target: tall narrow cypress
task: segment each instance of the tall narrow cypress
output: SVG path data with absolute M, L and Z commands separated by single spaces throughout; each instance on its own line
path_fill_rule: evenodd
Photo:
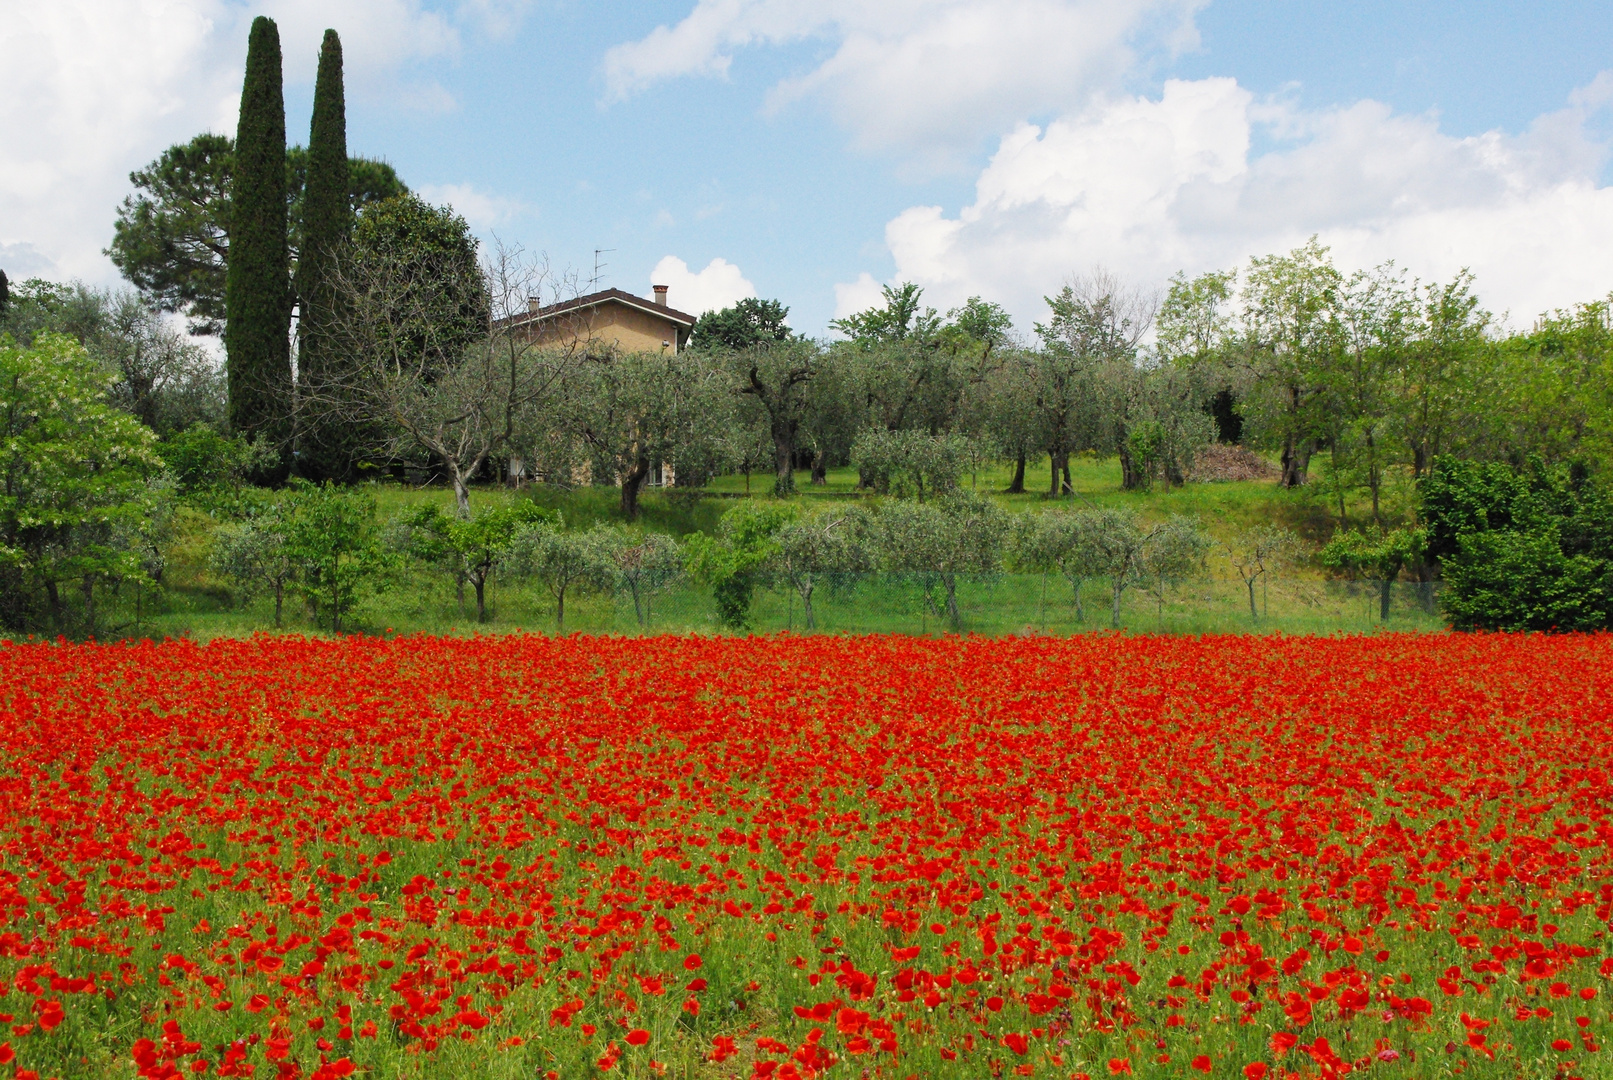
M 236 140 L 232 196 L 230 249 L 226 280 L 226 345 L 229 416 L 233 429 L 286 448 L 291 397 L 290 322 L 292 295 L 288 268 L 286 147 L 280 42 L 275 22 L 261 15 L 252 23 Z
M 334 279 L 336 261 L 351 235 L 353 223 L 346 139 L 341 43 L 335 30 L 325 30 L 314 93 L 297 280 L 298 302 L 298 378 L 310 407 L 299 443 L 298 470 L 310 478 L 348 479 L 356 449 L 351 417 L 342 416 L 339 407 L 345 372 L 338 330 L 340 295 Z

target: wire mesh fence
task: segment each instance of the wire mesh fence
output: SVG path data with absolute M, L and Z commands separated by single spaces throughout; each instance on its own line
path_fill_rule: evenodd
M 1204 633 L 1274 632 L 1316 634 L 1364 632 L 1381 629 L 1435 631 L 1446 626 L 1438 605 L 1438 584 L 1430 582 L 1345 582 L 1280 578 L 1248 585 L 1238 580 L 1201 579 L 1170 583 L 1161 588 L 1127 587 L 1117 601 L 1108 581 L 1083 581 L 1078 592 L 1066 578 L 1031 574 L 958 575 L 950 584 L 937 576 L 863 574 L 820 577 L 807 589 L 804 582 L 758 579 L 744 628 L 750 632 L 885 633 L 1069 634 L 1117 628 L 1133 632 Z M 712 591 L 686 581 L 634 603 L 628 594 L 567 595 L 563 630 L 602 633 L 732 632 L 720 622 Z M 554 599 L 531 589 L 504 589 L 494 595 L 493 626 L 549 632 L 558 629 Z M 462 616 L 455 629 L 470 626 Z

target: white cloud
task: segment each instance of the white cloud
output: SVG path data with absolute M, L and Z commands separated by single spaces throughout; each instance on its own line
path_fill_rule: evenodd
M 1236 266 L 1252 255 L 1288 250 L 1316 232 L 1342 266 L 1353 269 L 1392 259 L 1427 279 L 1447 278 L 1463 267 L 1472 268 L 1487 304 L 1527 320 L 1541 310 L 1603 295 L 1613 288 L 1613 190 L 1595 180 L 1609 149 L 1586 134 L 1587 120 L 1613 96 L 1613 77 L 1605 74 L 1558 112 L 1541 117 L 1521 136 L 1493 132 L 1468 139 L 1444 135 L 1433 117 L 1398 115 L 1376 101 L 1309 113 L 1280 102 L 1260 102 L 1230 78 L 1167 82 L 1159 99 L 1111 99 L 1039 128 L 1025 123 L 1007 135 L 977 181 L 975 202 L 951 217 L 939 206 L 912 207 L 887 223 L 886 240 L 901 279 L 925 286 L 925 301 L 943 309 L 976 293 L 1006 304 L 1023 325 L 1043 315 L 1042 298 L 1068 276 L 1100 264 L 1140 283 L 1161 284 L 1172 272 Z M 871 280 L 836 287 L 837 314 L 854 292 L 861 301 Z M 1250 145 L 1257 130 L 1277 140 L 1277 148 L 1253 156 Z
M 721 258 L 715 258 L 701 271 L 693 273 L 685 261 L 672 255 L 667 255 L 658 262 L 650 274 L 651 285 L 665 285 L 669 287 L 668 305 L 676 309 L 695 316 L 731 306 L 740 300 L 757 296 L 753 283 L 745 278 L 738 267 Z
M 1028 114 L 1079 107 L 1092 92 L 1113 86 L 1134 66 L 1137 48 L 1178 50 L 1197 43 L 1191 15 L 1208 0 L 889 0 L 877 5 L 858 0 L 699 0 L 689 15 L 673 26 L 660 26 L 644 38 L 609 49 L 604 62 L 608 99 L 621 100 L 664 79 L 693 75 L 725 77 L 737 50 L 820 38 L 833 43 L 836 51 L 809 73 L 779 82 L 768 95 L 771 109 L 807 96 L 822 97 L 862 147 L 898 147 L 936 164 L 949 162 Z
M 416 71 L 419 64 L 454 59 L 462 48 L 460 22 L 478 26 L 518 17 L 525 0 L 471 0 L 438 11 L 420 0 L 269 0 L 249 7 L 241 0 L 53 0 L 46 3 L 10 3 L 0 18 L 0 67 L 7 79 L 0 109 L 0 245 L 29 244 L 60 273 L 106 282 L 116 275 L 100 251 L 109 243 L 117 204 L 129 192 L 128 173 L 153 159 L 167 146 L 206 130 L 234 133 L 248 28 L 257 13 L 277 19 L 288 85 L 312 82 L 324 28 L 333 26 L 342 34 L 349 100 L 380 96 L 431 111 L 453 106 L 442 87 Z M 307 118 L 288 117 L 288 138 L 294 142 L 307 140 Z
M 468 183 L 443 185 L 423 184 L 417 190 L 421 197 L 430 203 L 449 206 L 477 232 L 487 232 L 518 217 L 531 213 L 531 209 L 525 202 L 483 191 Z
M 838 283 L 834 285 L 835 299 L 834 318 L 839 319 L 882 305 L 884 301 L 881 284 L 874 279 L 868 272 L 862 272 L 855 282 L 847 283 Z

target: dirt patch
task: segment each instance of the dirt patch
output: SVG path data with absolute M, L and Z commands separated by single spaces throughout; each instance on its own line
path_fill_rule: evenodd
M 1222 444 L 1211 444 L 1198 449 L 1189 479 L 1196 482 L 1251 481 L 1276 480 L 1280 474 L 1278 469 L 1264 458 L 1246 447 Z

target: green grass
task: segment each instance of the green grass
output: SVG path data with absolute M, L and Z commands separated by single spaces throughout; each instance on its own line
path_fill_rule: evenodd
M 1212 548 L 1203 577 L 1168 592 L 1163 604 L 1139 589 L 1126 593 L 1120 626 L 1129 631 L 1187 633 L 1229 632 L 1336 633 L 1377 629 L 1438 630 L 1444 625 L 1427 594 L 1411 583 L 1398 585 L 1387 625 L 1377 620 L 1376 590 L 1325 580 L 1315 567 L 1300 565 L 1271 580 L 1258 593 L 1261 615 L 1251 618 L 1246 590 L 1219 546 Z M 1012 475 L 1006 466 L 994 467 L 964 481 L 1016 514 L 1060 506 L 1130 507 L 1148 523 L 1176 513 L 1193 516 L 1220 542 L 1249 527 L 1270 521 L 1285 525 L 1313 544 L 1323 542 L 1336 526 L 1321 485 L 1291 492 L 1271 482 L 1210 482 L 1144 492 L 1121 491 L 1118 463 L 1079 457 L 1071 462 L 1074 493 L 1053 501 L 1042 491 L 1003 495 Z M 213 519 L 186 509 L 169 555 L 164 594 L 155 605 L 143 598 L 138 622 L 130 598 L 121 598 L 118 635 L 232 637 L 272 629 L 272 605 L 265 599 L 238 605 L 227 583 L 212 576 L 206 564 Z M 554 632 L 554 600 L 538 586 L 496 580 L 489 585 L 490 620 L 477 625 L 471 595 L 462 607 L 450 578 L 416 567 L 355 611 L 351 629 L 372 633 Z M 961 629 L 979 634 L 1077 633 L 1110 628 L 1110 611 L 1105 582 L 1088 582 L 1083 589 L 1084 617 L 1078 618 L 1067 581 L 1007 574 L 960 585 Z M 871 576 L 837 590 L 821 589 L 813 599 L 818 631 L 832 633 L 933 633 L 951 629 L 936 619 L 913 583 Z M 641 629 L 627 596 L 567 595 L 566 630 L 596 633 L 719 632 L 710 593 L 686 581 L 652 601 L 650 623 Z M 704 490 L 649 489 L 643 495 L 637 528 L 680 536 L 714 530 L 723 512 L 744 496 L 745 477 L 724 475 Z M 472 491 L 473 509 L 526 499 L 560 510 L 571 528 L 622 522 L 616 488 L 485 487 Z M 755 595 L 750 629 L 757 632 L 804 631 L 800 600 L 784 588 L 759 588 Z M 873 497 L 858 490 L 855 469 L 831 469 L 825 485 L 811 485 L 808 472 L 798 473 L 796 501 L 803 507 Z M 452 509 L 452 494 L 445 488 L 384 484 L 372 488 L 383 520 L 425 503 Z M 321 633 L 299 600 L 287 599 L 283 630 Z M 771 474 L 750 476 L 751 497 L 769 497 Z M 1391 489 L 1391 511 L 1403 515 L 1409 500 L 1406 486 Z M 1047 477 L 1033 472 L 1026 480 L 1046 486 Z

